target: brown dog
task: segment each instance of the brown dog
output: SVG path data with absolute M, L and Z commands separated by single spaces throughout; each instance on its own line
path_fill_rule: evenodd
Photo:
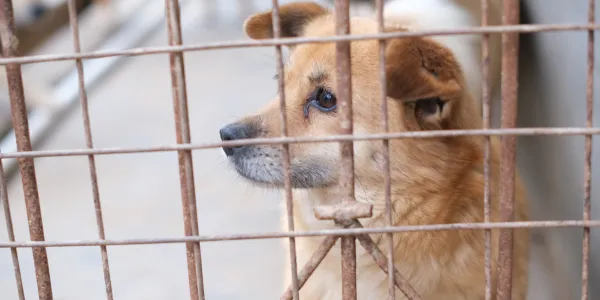
M 484 197 L 483 156 L 484 139 L 480 137 L 447 137 L 426 139 L 398 139 L 390 141 L 391 181 L 394 225 L 411 225 L 483 222 Z M 477 102 L 466 87 L 465 77 L 460 64 L 450 49 L 430 38 L 408 38 L 388 41 L 386 53 L 387 88 L 389 103 L 389 126 L 391 132 L 481 128 L 482 122 Z M 456 230 L 452 231 L 402 233 L 394 235 L 395 266 L 425 300 L 479 300 L 484 298 L 484 232 L 480 230 Z M 322 136 L 338 134 L 340 122 L 336 116 L 336 95 L 335 48 L 333 43 L 296 45 L 291 51 L 285 74 L 286 111 L 290 136 Z M 334 228 L 333 221 L 318 221 L 313 214 L 314 206 L 337 203 L 342 197 L 338 187 L 339 147 L 337 143 L 290 144 L 295 225 L 298 231 Z M 381 132 L 380 117 L 379 43 L 375 41 L 351 42 L 352 97 L 355 133 L 360 134 Z M 365 227 L 381 227 L 386 225 L 385 211 L 382 143 L 378 141 L 355 141 L 356 200 L 373 204 L 373 218 L 360 220 Z M 241 175 L 257 184 L 283 187 L 281 150 L 278 145 L 225 148 L 225 153 Z M 335 34 L 334 17 L 328 10 L 314 3 L 293 3 L 281 7 L 282 32 L 285 37 L 310 36 L 330 36 Z M 279 100 L 275 99 L 260 112 L 225 127 L 220 132 L 223 140 L 274 137 L 280 137 Z M 340 249 L 337 244 L 301 290 L 301 299 L 341 299 Z M 386 299 L 388 291 L 386 275 L 361 247 L 357 247 L 358 299 Z M 528 232 L 524 229 L 514 231 L 513 299 L 526 299 L 528 274 Z M 273 37 L 271 13 L 266 12 L 249 17 L 244 27 L 248 36 L 256 40 Z M 495 139 L 492 148 L 491 190 L 492 220 L 498 221 L 498 147 Z M 303 267 L 323 238 L 299 238 L 297 242 L 298 264 Z M 377 33 L 377 24 L 373 19 L 351 18 L 352 34 Z M 527 207 L 523 189 L 517 177 L 515 220 L 527 220 Z M 498 230 L 492 232 L 492 269 L 495 282 L 498 242 Z M 386 235 L 371 235 L 382 250 L 387 242 Z M 286 270 L 285 275 L 289 285 L 290 271 Z M 402 294 L 397 290 L 397 299 L 404 299 Z

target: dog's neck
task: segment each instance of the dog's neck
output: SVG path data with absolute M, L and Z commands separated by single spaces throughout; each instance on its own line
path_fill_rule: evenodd
M 453 205 L 450 199 L 451 193 L 447 193 L 471 172 L 478 172 L 477 168 L 478 164 L 474 163 L 471 170 L 465 170 L 454 175 L 448 174 L 444 181 L 436 181 L 436 178 L 423 176 L 421 180 L 414 178 L 409 183 L 399 169 L 391 170 L 391 201 L 393 205 L 393 219 L 394 225 L 416 225 L 443 222 L 453 216 L 440 216 L 440 214 L 452 210 L 439 207 Z M 300 218 L 299 229 L 314 230 L 334 228 L 333 222 L 317 220 L 314 214 L 315 207 L 323 205 L 333 205 L 341 202 L 343 193 L 338 186 L 323 188 L 294 190 L 295 215 Z M 383 172 L 376 178 L 365 178 L 357 174 L 355 181 L 355 198 L 357 202 L 369 203 L 373 205 L 373 216 L 368 219 L 362 220 L 364 227 L 383 226 L 387 225 L 385 190 Z

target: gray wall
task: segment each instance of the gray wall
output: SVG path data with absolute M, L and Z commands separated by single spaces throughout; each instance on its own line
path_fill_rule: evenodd
M 587 32 L 551 32 L 523 35 L 521 40 L 519 118 L 519 127 L 552 127 L 585 126 L 586 110 Z M 521 137 L 518 142 L 518 162 L 521 173 L 528 187 L 528 192 L 532 202 L 532 217 L 537 220 L 566 219 L 581 219 L 583 209 L 584 137 L 536 137 Z M 536 230 L 535 240 L 538 245 L 546 244 L 550 256 L 543 263 L 547 273 L 553 273 L 551 285 L 558 292 L 564 292 L 555 299 L 575 299 L 580 297 L 582 236 L 582 229 L 548 229 Z M 532 23 L 587 23 L 587 0 L 524 0 L 524 11 Z M 600 215 L 600 190 L 599 179 L 600 145 L 598 137 L 593 138 L 592 194 L 592 217 L 596 220 Z M 600 286 L 596 284 L 600 277 L 600 231 L 596 229 L 592 231 L 591 268 L 591 299 L 600 299 Z M 595 44 L 595 84 L 594 127 L 600 126 L 599 71 L 600 44 L 597 36 Z M 596 5 L 596 20 L 599 14 L 600 6 Z

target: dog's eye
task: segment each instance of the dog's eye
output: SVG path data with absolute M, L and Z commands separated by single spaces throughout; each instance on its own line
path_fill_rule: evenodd
M 319 94 L 317 99 L 318 105 L 327 110 L 334 109 L 336 105 L 336 97 L 330 91 L 323 89 Z
M 336 100 L 337 100 L 335 96 L 332 92 L 325 88 L 321 87 L 317 87 L 313 92 L 307 102 L 305 106 L 304 111 L 305 117 L 308 117 L 309 113 L 309 108 L 312 106 L 323 112 L 328 112 L 332 111 L 336 109 Z

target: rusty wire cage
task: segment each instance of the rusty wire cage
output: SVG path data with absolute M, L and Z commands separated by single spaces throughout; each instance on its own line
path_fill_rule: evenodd
M 501 229 L 498 268 L 497 299 L 510 299 L 512 268 L 512 228 L 583 227 L 582 299 L 588 299 L 588 272 L 590 241 L 590 227 L 600 226 L 600 221 L 592 221 L 590 203 L 592 135 L 600 134 L 600 129 L 592 126 L 593 91 L 594 31 L 600 28 L 594 18 L 594 0 L 589 0 L 588 24 L 571 25 L 519 25 L 519 0 L 504 0 L 503 26 L 487 26 L 488 1 L 482 0 L 482 27 L 421 32 L 383 33 L 383 0 L 375 0 L 380 34 L 349 35 L 349 0 L 335 0 L 336 36 L 325 38 L 281 38 L 278 0 L 273 0 L 272 8 L 274 39 L 255 41 L 233 41 L 188 45 L 183 45 L 178 0 L 164 0 L 170 46 L 118 51 L 81 53 L 75 1 L 69 0 L 71 29 L 74 42 L 74 54 L 16 57 L 15 30 L 11 0 L 4 0 L 0 12 L 0 32 L 3 54 L 0 64 L 5 66 L 9 83 L 13 125 L 17 139 L 18 152 L 0 154 L 0 162 L 5 159 L 17 159 L 24 190 L 31 241 L 15 241 L 8 200 L 5 173 L 0 163 L 0 190 L 6 216 L 9 240 L 0 242 L 0 248 L 11 248 L 18 293 L 21 300 L 25 298 L 16 248 L 32 247 L 39 299 L 53 299 L 46 247 L 99 246 L 101 251 L 107 299 L 113 299 L 107 251 L 107 245 L 122 245 L 170 243 L 186 243 L 190 299 L 205 299 L 201 255 L 201 242 L 253 239 L 289 238 L 292 276 L 292 284 L 281 299 L 299 299 L 299 290 L 336 242 L 341 239 L 342 255 L 343 299 L 356 299 L 356 239 L 389 277 L 389 299 L 395 299 L 395 289 L 399 288 L 409 300 L 421 298 L 393 266 L 392 233 L 415 231 L 464 230 L 485 230 L 485 299 L 492 299 L 491 267 L 491 229 Z M 280 92 L 282 127 L 283 136 L 279 138 L 231 141 L 220 143 L 191 143 L 183 52 L 246 47 L 275 47 L 280 91 L 284 90 L 282 45 L 335 42 L 337 54 L 337 82 L 342 130 L 338 136 L 288 138 L 284 111 L 285 95 Z M 484 37 L 482 45 L 483 73 L 483 129 L 372 134 L 358 136 L 352 134 L 352 120 L 350 79 L 350 41 L 376 39 L 380 42 L 380 62 L 383 67 L 386 39 L 395 38 L 455 34 L 480 34 Z M 467 135 L 486 136 L 484 161 L 485 187 L 485 222 L 392 227 L 389 161 L 389 139 L 446 137 Z M 191 150 L 253 144 L 281 144 L 284 150 L 283 165 L 289 231 L 285 233 L 240 234 L 207 236 L 201 234 L 198 224 Z M 82 60 L 114 56 L 135 56 L 168 52 L 170 59 L 173 102 L 177 139 L 177 145 L 136 148 L 93 148 Z M 105 239 L 94 156 L 100 154 L 177 151 L 178 155 L 185 235 L 179 238 Z M 587 83 L 587 128 L 516 128 L 518 37 L 522 32 L 569 31 L 588 30 Z M 515 186 L 515 153 L 516 135 L 585 135 L 585 160 L 583 220 L 513 222 L 513 201 Z M 82 109 L 87 148 L 52 151 L 32 151 L 21 74 L 21 64 L 75 59 L 79 77 L 80 101 Z M 99 240 L 45 241 L 33 158 L 56 156 L 88 156 Z M 294 231 L 290 174 L 289 143 L 340 142 L 342 159 L 340 184 L 346 192 L 341 206 L 317 208 L 316 213 L 321 219 L 335 220 L 340 229 L 304 232 Z M 389 226 L 384 228 L 362 228 L 357 218 L 371 217 L 371 206 L 354 201 L 353 144 L 354 140 L 382 140 L 386 157 L 385 194 Z M 490 129 L 489 53 L 489 34 L 502 34 L 502 129 Z M 502 136 L 500 211 L 502 222 L 490 222 L 489 176 L 490 172 L 490 136 Z M 295 239 L 309 236 L 325 236 L 324 241 L 300 272 L 296 262 Z M 368 236 L 373 233 L 389 234 L 387 255 Z M 386 93 L 383 89 L 381 103 L 382 127 L 388 132 Z M 380 80 L 385 80 L 385 71 L 382 67 Z

